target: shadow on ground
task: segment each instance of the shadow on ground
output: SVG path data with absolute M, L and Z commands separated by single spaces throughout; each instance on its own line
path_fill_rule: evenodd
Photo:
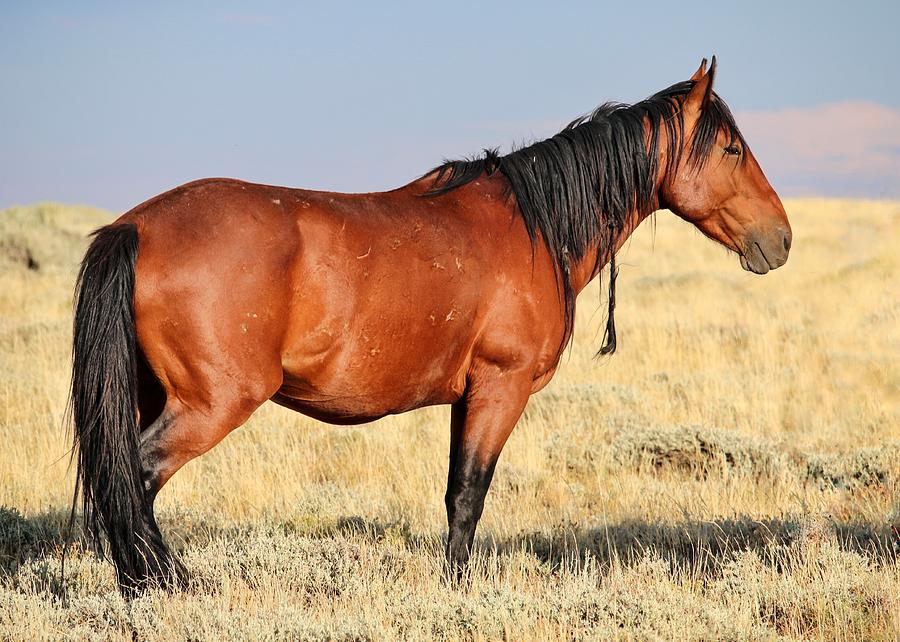
M 605 567 L 615 562 L 626 565 L 638 563 L 649 553 L 666 561 L 674 567 L 689 568 L 698 573 L 715 573 L 722 563 L 730 561 L 737 552 L 754 551 L 765 561 L 778 566 L 786 559 L 785 550 L 801 541 L 834 540 L 842 550 L 862 555 L 877 565 L 896 565 L 900 545 L 900 537 L 890 524 L 842 523 L 829 520 L 811 521 L 807 518 L 754 520 L 746 519 L 720 519 L 708 521 L 687 520 L 671 524 L 629 520 L 594 528 L 584 528 L 576 525 L 547 532 L 525 533 L 511 538 L 494 541 L 487 539 L 485 545 L 495 547 L 500 553 L 524 549 L 552 567 L 579 565 L 589 557 Z
M 649 553 L 665 560 L 674 567 L 690 568 L 699 573 L 713 573 L 740 551 L 756 551 L 765 562 L 778 566 L 785 557 L 784 550 L 799 540 L 832 539 L 845 551 L 860 554 L 876 565 L 895 565 L 900 551 L 900 534 L 892 525 L 860 522 L 844 523 L 823 519 L 815 521 L 799 517 L 795 519 L 723 519 L 708 521 L 686 520 L 671 524 L 631 520 L 590 528 L 573 524 L 507 538 L 481 537 L 475 545 L 481 554 L 497 552 L 501 557 L 524 551 L 554 570 L 579 566 L 589 558 L 603 567 L 614 563 L 635 565 Z M 280 522 L 268 521 L 242 523 L 225 527 L 208 517 L 175 513 L 161 517 L 162 530 L 176 552 L 192 546 L 202 546 L 214 540 L 238 542 L 249 534 L 264 535 L 268 532 L 317 540 L 362 539 L 374 544 L 387 541 L 412 551 L 441 555 L 444 544 L 443 536 L 415 533 L 404 523 L 385 523 L 358 516 L 348 516 L 323 524 L 300 518 Z M 14 574 L 22 564 L 60 553 L 65 543 L 68 511 L 53 510 L 33 516 L 24 516 L 14 509 L 0 507 L 0 577 Z M 90 544 L 77 523 L 71 538 L 80 550 L 90 549 Z

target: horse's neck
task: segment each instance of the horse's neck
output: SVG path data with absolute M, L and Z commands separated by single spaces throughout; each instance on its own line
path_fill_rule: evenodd
M 610 261 L 612 255 L 618 252 L 639 225 L 654 211 L 658 208 L 654 202 L 652 209 L 642 212 L 633 212 L 628 218 L 625 227 L 617 232 L 613 247 L 605 250 L 599 262 L 598 258 L 599 244 L 604 241 L 598 237 L 595 243 L 585 254 L 582 258 L 574 263 L 570 269 L 570 277 L 572 286 L 576 293 L 580 293 L 600 272 Z
M 582 258 L 571 267 L 570 272 L 571 283 L 576 293 L 580 293 L 592 280 L 598 276 L 603 267 L 608 265 L 613 255 L 619 251 L 639 225 L 654 212 L 660 209 L 660 190 L 667 171 L 668 158 L 663 154 L 656 159 L 656 175 L 654 180 L 653 195 L 643 211 L 636 210 L 630 213 L 624 227 L 617 231 L 612 249 L 606 249 L 598 262 L 598 256 L 599 244 L 606 241 L 601 238 L 597 238 L 594 245 L 588 250 Z M 662 127 L 659 134 L 658 149 L 663 150 L 668 149 L 666 129 Z M 645 124 L 649 136 L 649 121 Z

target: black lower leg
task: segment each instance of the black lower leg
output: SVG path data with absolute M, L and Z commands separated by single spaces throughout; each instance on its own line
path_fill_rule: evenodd
M 485 498 L 493 475 L 494 462 L 487 466 L 479 466 L 464 456 L 459 461 L 445 497 L 449 528 L 446 554 L 451 578 L 457 580 L 462 577 L 470 556 L 477 524 L 483 512 Z

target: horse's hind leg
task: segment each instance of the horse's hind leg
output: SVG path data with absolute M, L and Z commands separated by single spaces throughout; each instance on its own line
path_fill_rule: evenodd
M 221 441 L 226 435 L 245 422 L 251 412 L 228 405 L 200 410 L 187 408 L 178 402 L 168 403 L 157 420 L 141 434 L 141 454 L 142 472 L 146 491 L 153 497 L 166 482 L 187 462 L 205 453 Z
M 155 519 L 153 507 L 156 495 L 165 483 L 187 462 L 205 453 L 218 443 L 231 431 L 244 423 L 254 410 L 266 400 L 280 384 L 280 372 L 276 382 L 274 377 L 267 383 L 263 379 L 253 392 L 244 386 L 240 391 L 231 389 L 230 394 L 193 394 L 191 407 L 179 400 L 178 396 L 170 393 L 161 414 L 140 434 L 140 456 L 145 496 L 147 504 L 146 525 L 152 539 L 151 543 L 157 562 L 151 573 L 162 586 L 180 584 L 186 577 L 186 570 L 171 554 L 164 543 Z

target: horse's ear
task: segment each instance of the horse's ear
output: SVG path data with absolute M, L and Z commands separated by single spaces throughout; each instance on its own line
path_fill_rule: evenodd
M 713 94 L 713 86 L 717 65 L 715 56 L 713 55 L 709 69 L 706 73 L 700 73 L 704 66 L 702 63 L 701 67 L 692 79 L 694 85 L 687 95 L 684 103 L 687 110 L 692 110 L 699 111 L 707 105 L 712 100 Z
M 701 62 L 700 66 L 690 79 L 690 80 L 695 82 L 700 80 L 706 72 L 707 60 L 704 56 Z

